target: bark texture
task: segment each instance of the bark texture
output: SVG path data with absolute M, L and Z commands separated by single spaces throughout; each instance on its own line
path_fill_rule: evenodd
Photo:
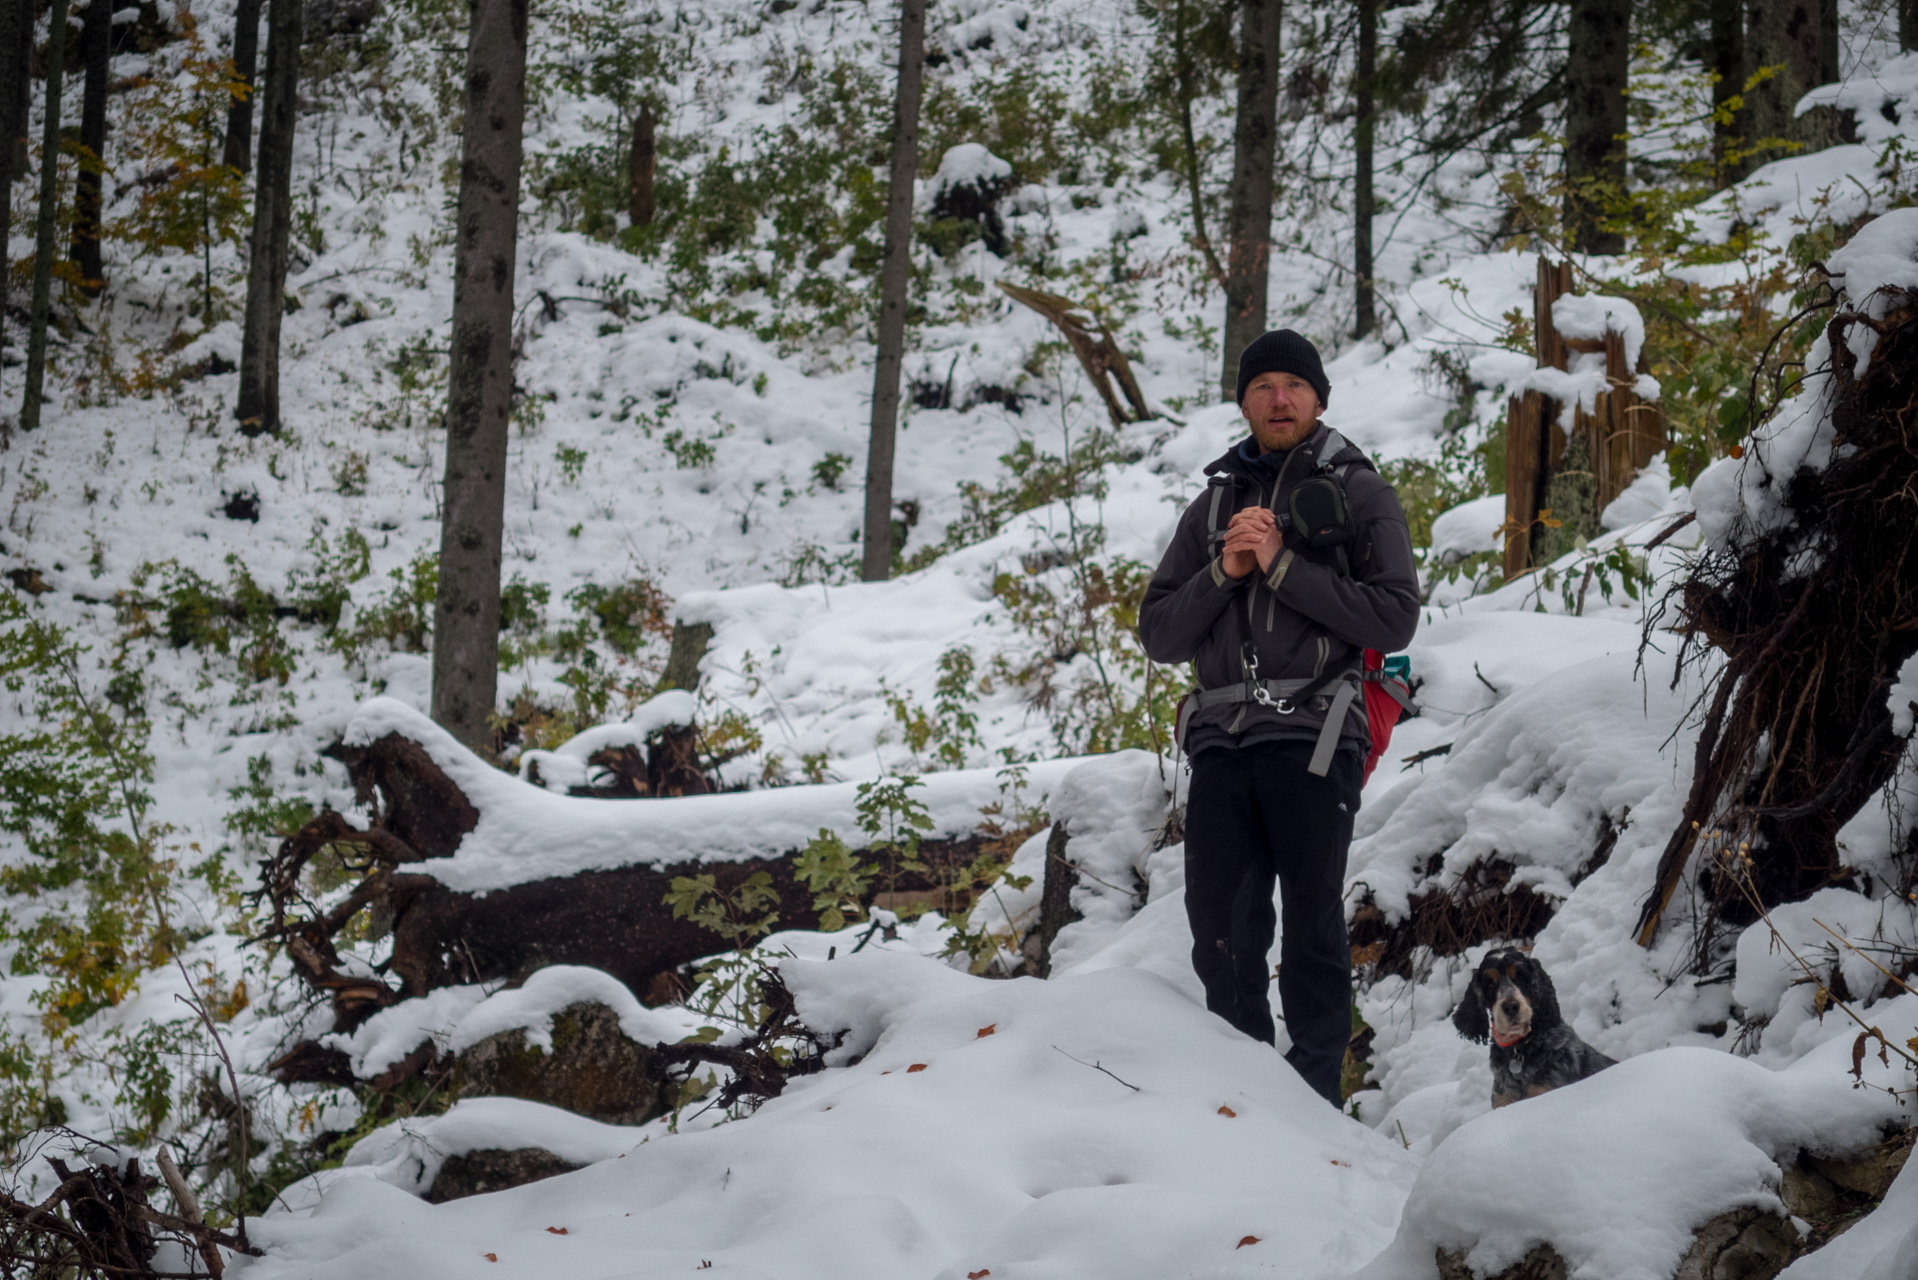
M 892 555 L 892 482 L 910 267 L 912 216 L 920 108 L 923 85 L 926 0 L 901 0 L 900 49 L 883 258 L 880 276 L 880 300 L 865 489 L 861 577 L 866 582 L 889 578 Z
M 31 0 L 0 0 L 0 210 L 11 210 L 12 183 L 17 169 L 24 174 L 27 74 L 24 43 L 31 33 Z M 4 321 L 10 298 L 10 271 L 0 272 L 0 332 L 4 332 Z
M 11 178 L 25 179 L 30 166 L 28 130 L 30 123 L 30 64 L 34 38 L 35 0 L 4 0 L 14 8 L 16 24 L 12 44 L 5 46 L 6 56 L 10 58 L 13 78 L 8 99 L 12 112 L 12 129 L 9 148 Z
M 1731 111 L 1731 120 L 1717 120 L 1714 125 L 1714 155 L 1717 185 L 1722 188 L 1739 181 L 1752 167 L 1741 153 L 1747 137 L 1746 127 L 1749 117 L 1743 102 L 1744 84 L 1750 73 L 1746 50 L 1744 0 L 1711 0 L 1710 19 L 1712 70 L 1714 74 L 1713 105 L 1716 112 Z
M 1376 113 L 1375 77 L 1376 73 L 1378 9 L 1379 0 L 1358 0 L 1358 38 L 1354 134 L 1355 156 L 1354 217 L 1355 338 L 1365 338 L 1376 326 L 1372 222 L 1375 210 L 1374 165 Z
M 232 58 L 236 78 L 247 86 L 246 92 L 234 92 L 230 99 L 222 162 L 243 176 L 251 166 L 251 144 L 253 109 L 253 89 L 256 84 L 256 69 L 258 49 L 258 33 L 263 0 L 237 0 Z
M 1752 0 L 1747 11 L 1746 50 L 1752 71 L 1771 69 L 1772 74 L 1747 95 L 1747 136 L 1755 143 L 1773 139 L 1799 143 L 1814 151 L 1838 141 L 1835 114 L 1825 107 L 1795 117 L 1793 108 L 1806 91 L 1825 81 L 1827 70 L 1834 70 L 1836 49 L 1826 52 L 1828 21 L 1823 0 Z M 1775 147 L 1766 159 L 1780 154 Z
M 79 169 L 76 180 L 71 256 L 89 295 L 96 295 L 104 282 L 100 244 L 102 203 L 102 185 L 107 127 L 106 113 L 111 39 L 111 16 L 115 0 L 90 0 L 84 19 L 81 42 L 84 65 L 84 81 L 80 134 Z
M 50 304 L 51 273 L 55 251 L 57 212 L 57 181 L 61 92 L 64 75 L 65 39 L 50 39 L 47 54 L 46 104 L 26 379 L 20 418 L 22 431 L 37 430 L 41 417 Z M 50 31 L 64 35 L 68 9 L 67 0 L 52 0 Z
M 268 40 L 254 217 L 249 245 L 249 265 L 237 410 L 242 432 L 250 437 L 278 431 L 281 419 L 278 390 L 280 336 L 290 236 L 291 208 L 290 187 L 303 21 L 303 0 L 271 0 L 268 12 Z
M 1281 11 L 1281 0 L 1241 0 L 1237 104 L 1234 134 L 1234 164 L 1227 227 L 1226 301 L 1221 382 L 1222 400 L 1236 398 L 1239 356 L 1245 347 L 1265 332 L 1268 299 L 1271 211 L 1273 194 Z
M 646 226 L 652 224 L 656 211 L 656 139 L 657 119 L 651 105 L 643 105 L 634 122 L 629 161 L 629 213 L 631 226 Z
M 1630 61 L 1630 0 L 1572 0 L 1569 9 L 1569 36 L 1566 74 L 1565 217 L 1570 245 L 1580 252 L 1615 254 L 1624 250 L 1622 234 L 1601 228 L 1606 202 L 1624 195 L 1626 176 L 1627 93 Z
M 513 388 L 512 325 L 524 116 L 528 10 L 526 0 L 471 0 L 466 77 L 466 100 L 456 238 L 455 287 L 449 376 L 439 586 L 435 614 L 432 678 L 432 717 L 462 742 L 474 748 L 489 741 L 497 688 L 501 551 L 509 418 Z

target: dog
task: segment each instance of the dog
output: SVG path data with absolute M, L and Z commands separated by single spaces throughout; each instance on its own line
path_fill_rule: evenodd
M 1553 984 L 1541 965 L 1519 951 L 1508 948 L 1490 953 L 1481 961 L 1466 994 L 1454 1014 L 1453 1023 L 1460 1035 L 1479 1044 L 1491 1039 L 1490 1059 L 1494 1074 L 1492 1101 L 1494 1109 L 1581 1080 L 1616 1063 L 1586 1043 L 1563 1021 Z

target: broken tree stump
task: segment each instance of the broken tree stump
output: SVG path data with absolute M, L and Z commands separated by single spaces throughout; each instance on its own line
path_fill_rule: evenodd
M 1640 470 L 1668 445 L 1662 408 L 1638 397 L 1638 377 L 1650 371 L 1642 341 L 1635 360 L 1628 362 L 1624 335 L 1609 326 L 1599 337 L 1568 337 L 1561 333 L 1553 311 L 1560 299 L 1576 295 L 1570 262 L 1551 263 L 1538 258 L 1533 316 L 1538 368 L 1569 372 L 1574 355 L 1603 355 L 1606 389 L 1597 393 L 1592 410 L 1573 402 L 1569 432 L 1563 424 L 1566 406 L 1533 387 L 1508 400 L 1505 489 L 1506 503 L 1504 573 L 1507 580 L 1556 557 L 1574 535 L 1594 533 L 1598 514 L 1633 482 Z

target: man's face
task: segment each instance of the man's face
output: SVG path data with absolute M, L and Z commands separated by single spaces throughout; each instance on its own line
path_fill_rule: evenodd
M 1248 386 L 1241 408 L 1255 438 L 1264 452 L 1288 451 L 1304 440 L 1316 425 L 1322 407 L 1315 389 L 1303 378 L 1291 373 L 1269 372 L 1258 375 Z

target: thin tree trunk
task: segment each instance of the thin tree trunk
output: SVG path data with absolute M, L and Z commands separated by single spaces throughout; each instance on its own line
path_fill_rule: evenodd
M 1174 57 L 1179 99 L 1179 120 L 1185 156 L 1187 185 L 1194 231 L 1194 242 L 1201 252 L 1213 280 L 1223 291 L 1226 283 L 1226 274 L 1207 232 L 1201 188 L 1200 160 L 1197 149 L 1193 119 L 1193 101 L 1196 96 L 1195 69 L 1187 21 L 1186 0 L 1174 0 Z
M 1569 12 L 1569 34 L 1566 70 L 1565 218 L 1569 243 L 1580 252 L 1617 255 L 1625 248 L 1622 234 L 1601 228 L 1607 203 L 1623 197 L 1626 187 L 1627 92 L 1630 60 L 1630 0 L 1572 0 Z
M 230 99 L 222 162 L 242 175 L 248 172 L 251 162 L 251 138 L 259 29 L 263 0 L 237 0 L 232 58 L 236 78 L 247 86 L 247 92 L 233 94 Z
M 1742 99 L 1745 81 L 1750 73 L 1747 65 L 1744 23 L 1744 0 L 1710 0 L 1711 43 L 1714 75 L 1713 100 L 1714 111 L 1722 115 L 1730 110 L 1733 99 Z M 1740 152 L 1748 135 L 1746 124 L 1750 117 L 1741 100 L 1739 108 L 1732 112 L 1730 120 L 1718 119 L 1714 127 L 1714 154 L 1716 183 L 1721 189 L 1736 182 L 1749 173 L 1750 165 Z
M 865 581 L 883 581 L 890 576 L 892 552 L 892 481 L 912 237 L 912 206 L 917 165 L 917 143 L 923 79 L 926 0 L 901 0 L 900 50 L 883 259 L 880 277 L 880 301 L 866 477 L 861 578 Z
M 1355 143 L 1354 238 L 1355 309 L 1353 337 L 1361 340 L 1376 328 L 1372 224 L 1375 210 L 1374 163 L 1376 117 L 1375 90 L 1378 0 L 1358 0 L 1358 57 L 1354 138 Z
M 15 77 L 12 92 L 15 127 L 11 144 L 12 176 L 24 180 L 30 167 L 30 150 L 27 132 L 30 126 L 30 64 L 35 35 L 35 0 L 13 0 L 19 8 L 16 42 L 11 48 Z
M 1265 331 L 1268 299 L 1271 212 L 1273 199 L 1280 36 L 1281 0 L 1241 0 L 1237 109 L 1234 133 L 1234 167 L 1227 232 L 1228 248 L 1221 385 L 1223 400 L 1236 397 L 1239 356 L 1244 348 Z
M 1918 50 L 1918 0 L 1898 0 L 1900 48 L 1905 51 Z
M 656 116 L 650 104 L 643 104 L 634 123 L 629 162 L 629 211 L 631 226 L 651 225 L 656 211 Z
M 1771 68 L 1774 73 L 1747 96 L 1750 119 L 1746 135 L 1754 140 L 1779 139 L 1798 143 L 1813 151 L 1836 142 L 1835 114 L 1828 108 L 1819 108 L 1797 117 L 1793 111 L 1803 94 L 1822 82 L 1832 61 L 1824 51 L 1826 24 L 1824 0 L 1752 0 L 1747 23 L 1747 53 L 1752 68 Z
M 1838 0 L 1821 0 L 1821 36 L 1819 85 L 1834 84 L 1840 82 L 1842 49 L 1839 25 Z M 1822 116 L 1824 120 L 1812 123 L 1813 130 L 1823 130 L 1833 143 L 1850 144 L 1858 142 L 1855 116 L 1852 111 L 1823 107 L 1814 109 L 1808 116 Z
M 20 57 L 23 30 L 30 34 L 32 27 L 31 0 L 0 0 L 0 228 L 0 244 L 10 231 L 11 196 L 17 155 L 24 147 L 24 137 L 27 121 L 23 111 L 26 76 L 24 58 Z M 6 262 L 7 254 L 0 254 L 0 351 L 4 351 L 4 321 L 10 298 L 10 274 Z
M 489 742 L 497 692 L 500 578 L 508 436 L 513 380 L 512 336 L 517 226 L 523 148 L 528 0 L 471 0 L 456 242 L 455 282 L 446 421 L 447 439 L 432 675 L 432 717 L 462 742 L 477 748 Z
M 84 82 L 80 132 L 81 155 L 75 189 L 71 253 L 88 295 L 97 295 L 104 281 L 100 246 L 103 168 L 107 132 L 106 105 L 111 49 L 111 19 L 114 0 L 89 0 L 82 31 L 82 54 L 84 61 Z
M 278 431 L 281 420 L 278 390 L 280 331 L 284 308 L 291 219 L 291 177 L 303 19 L 302 0 L 270 0 L 265 85 L 253 224 L 251 233 L 237 414 L 242 432 L 250 437 Z
M 36 430 L 40 423 L 44 384 L 52 266 L 55 253 L 57 210 L 57 176 L 60 145 L 61 88 L 63 79 L 67 0 L 53 0 L 47 57 L 46 100 L 33 289 L 25 388 L 20 419 L 21 431 Z

